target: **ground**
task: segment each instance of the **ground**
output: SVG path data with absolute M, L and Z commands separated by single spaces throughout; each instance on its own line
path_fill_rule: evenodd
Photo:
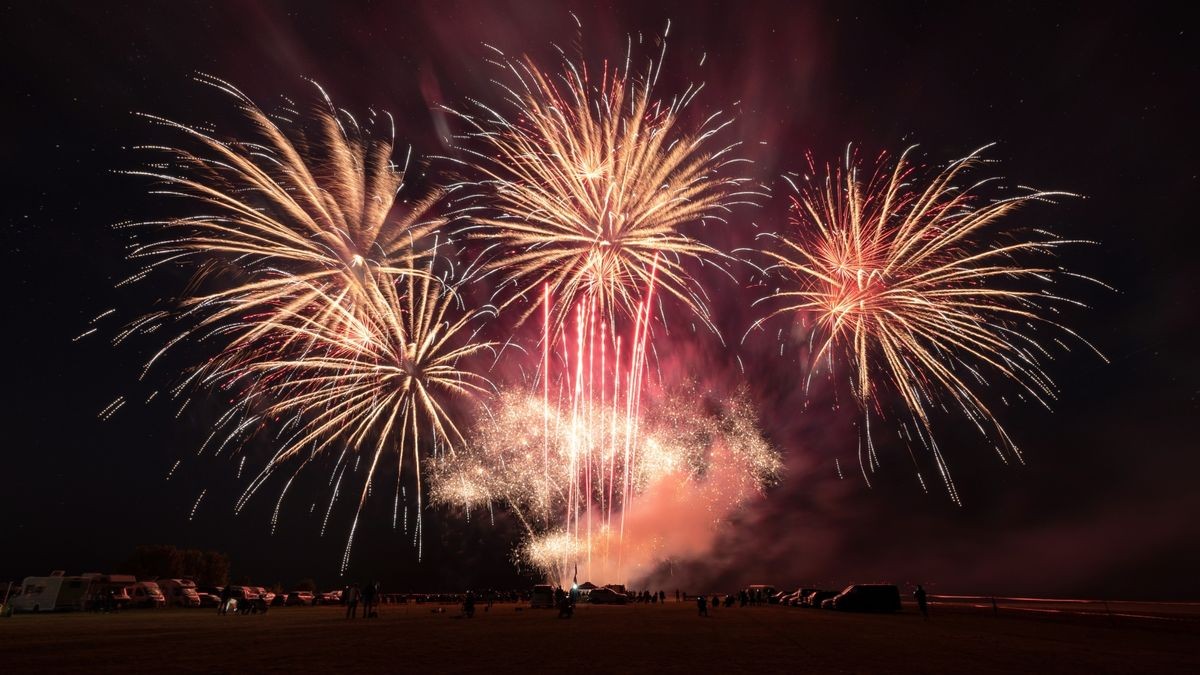
M 792 672 L 885 673 L 1093 673 L 1200 672 L 1200 623 L 1194 617 L 1156 619 L 1116 616 L 1068 616 L 938 607 L 928 622 L 909 608 L 896 615 L 861 615 L 795 608 L 761 607 L 718 609 L 707 619 L 698 617 L 695 604 L 669 602 L 662 605 L 581 606 L 572 620 L 558 620 L 555 612 L 498 604 L 486 613 L 481 606 L 473 619 L 459 618 L 456 606 L 446 606 L 441 614 L 430 605 L 383 606 L 380 619 L 347 621 L 339 607 L 274 608 L 265 616 L 218 616 L 214 610 L 132 610 L 113 615 L 80 614 L 22 615 L 0 619 L 0 670 L 6 673 L 219 672 L 453 672 L 670 673 Z

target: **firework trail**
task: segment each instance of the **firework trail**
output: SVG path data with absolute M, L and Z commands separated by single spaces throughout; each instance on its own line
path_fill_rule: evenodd
M 656 270 L 652 266 L 651 285 L 638 309 L 633 338 L 622 343 L 621 336 L 612 336 L 614 348 L 609 354 L 609 325 L 597 316 L 599 304 L 595 295 L 588 294 L 575 305 L 573 337 L 568 326 L 557 343 L 549 331 L 553 304 L 548 285 L 543 289 L 542 398 L 536 410 L 512 401 L 501 401 L 502 409 L 509 415 L 525 416 L 525 424 L 541 424 L 541 454 L 532 460 L 540 461 L 545 481 L 523 486 L 522 491 L 541 489 L 540 505 L 560 504 L 559 519 L 564 528 L 556 550 L 565 551 L 563 536 L 575 541 L 570 545 L 578 549 L 580 535 L 590 544 L 595 533 L 616 534 L 619 577 L 621 545 L 625 532 L 624 511 L 613 504 L 630 505 L 634 493 L 631 472 L 644 440 L 638 434 L 649 322 Z M 459 474 L 443 480 L 449 485 L 441 501 L 467 507 L 477 506 L 476 496 L 491 499 Z M 591 546 L 587 546 L 586 566 L 591 569 Z M 550 383 L 553 377 L 557 385 L 552 398 Z M 519 502 L 507 497 L 505 503 L 516 506 Z M 553 363 L 563 366 L 557 371 L 551 370 L 553 352 Z M 593 519 L 593 498 L 599 514 Z M 544 523 L 548 515 L 538 508 Z M 535 532 L 523 518 L 531 536 Z M 620 520 L 614 523 L 614 512 Z
M 633 316 L 656 265 L 660 290 L 682 301 L 711 327 L 703 289 L 693 284 L 683 265 L 685 258 L 710 263 L 725 256 L 682 231 L 684 226 L 722 220 L 733 204 L 746 203 L 762 193 L 749 189 L 747 179 L 725 175 L 739 160 L 731 154 L 741 143 L 717 140 L 733 119 L 718 111 L 698 125 L 687 124 L 683 112 L 704 86 L 692 85 L 666 103 L 653 95 L 666 48 L 665 35 L 661 54 L 638 69 L 630 65 L 634 47 L 632 38 L 622 67 L 605 61 L 597 68 L 571 61 L 564 53 L 558 73 L 541 71 L 530 58 L 510 59 L 497 50 L 493 63 L 504 71 L 503 91 L 509 114 L 477 102 L 475 115 L 452 111 L 472 129 L 465 136 L 468 169 L 485 177 L 475 184 L 482 202 L 471 215 L 473 226 L 467 230 L 501 253 L 488 268 L 502 277 L 499 289 L 512 288 L 505 306 L 519 299 L 528 302 L 521 321 L 537 311 L 542 288 L 548 286 L 557 303 L 551 323 L 552 335 L 565 325 L 581 297 L 595 303 L 599 315 L 611 325 L 619 315 Z
M 900 403 L 896 415 L 910 448 L 917 442 L 930 452 L 952 500 L 962 503 L 945 460 L 933 434 L 932 412 L 938 408 L 958 410 L 973 423 L 1007 463 L 1010 455 L 1021 461 L 1020 452 L 980 393 L 991 377 L 1013 382 L 1022 392 L 1047 407 L 1057 392 L 1045 368 L 1051 342 L 1065 348 L 1063 335 L 1093 347 L 1056 319 L 1061 306 L 1080 304 L 1050 290 L 1054 281 L 1064 278 L 1088 279 L 1056 265 L 1053 256 L 1060 247 L 1077 243 L 1040 230 L 1021 231 L 1005 227 L 1005 216 L 1028 202 L 1045 201 L 1068 193 L 1029 191 L 1010 197 L 986 201 L 980 195 L 992 180 L 983 180 L 964 189 L 955 183 L 980 161 L 982 148 L 925 180 L 907 160 L 907 150 L 889 170 L 884 161 L 866 182 L 848 152 L 845 168 L 826 172 L 824 180 L 804 178 L 792 200 L 793 227 L 788 233 L 767 235 L 763 253 L 775 263 L 766 271 L 783 277 L 783 287 L 761 301 L 770 309 L 750 330 L 779 315 L 815 319 L 809 381 L 824 363 L 832 373 L 837 363 L 850 369 L 850 387 L 864 417 L 858 457 L 865 477 L 879 465 L 870 429 L 872 412 L 881 417 L 892 399 Z M 819 174 L 810 157 L 811 176 Z
M 633 440 L 622 419 L 617 425 L 603 415 L 584 417 L 572 411 L 570 401 L 555 401 L 548 409 L 537 388 L 505 389 L 482 416 L 464 451 L 441 455 L 431 461 L 431 502 L 470 510 L 502 505 L 518 519 L 526 533 L 516 552 L 520 562 L 531 564 L 556 582 L 568 580 L 576 563 L 586 578 L 622 581 L 636 571 L 644 572 L 671 554 L 710 541 L 721 520 L 778 478 L 782 466 L 778 453 L 763 439 L 756 423 L 757 414 L 744 392 L 708 396 L 687 387 L 672 393 L 659 393 L 637 420 L 637 454 L 624 454 L 624 444 Z M 629 476 L 629 491 L 621 489 L 625 474 Z M 591 473 L 580 467 L 591 460 Z M 623 477 L 614 483 L 609 473 Z M 596 521 L 589 532 L 589 517 Z

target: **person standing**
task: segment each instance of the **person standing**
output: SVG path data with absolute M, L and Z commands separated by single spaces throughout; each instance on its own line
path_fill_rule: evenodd
M 922 585 L 918 584 L 913 594 L 918 606 L 920 612 L 924 619 L 928 620 L 929 617 L 927 601 L 927 594 Z
M 363 585 L 362 592 L 363 616 L 364 619 L 370 618 L 373 604 L 375 599 L 374 594 L 374 588 L 372 583 L 368 581 Z
M 351 584 L 345 589 L 344 594 L 347 607 L 346 618 L 351 619 L 356 618 L 360 592 L 357 584 Z
M 228 613 L 228 609 L 232 599 L 232 591 L 230 585 L 226 584 L 221 591 L 220 602 L 218 610 L 218 615 L 224 615 Z
M 702 594 L 697 596 L 697 604 L 698 608 L 699 616 L 706 617 L 708 616 L 707 605 L 707 598 Z
M 473 618 L 475 611 L 475 603 L 476 601 L 474 591 L 468 590 L 464 597 L 463 608 L 464 616 L 469 619 Z

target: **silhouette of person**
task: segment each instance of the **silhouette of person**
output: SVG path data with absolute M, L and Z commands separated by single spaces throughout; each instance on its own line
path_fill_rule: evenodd
M 929 617 L 927 601 L 927 594 L 922 585 L 918 584 L 913 594 L 918 606 L 920 612 L 924 619 L 928 620 Z
M 681 599 L 681 594 L 679 589 L 675 589 L 675 601 L 680 603 Z
M 475 596 L 473 591 L 468 591 L 465 596 L 463 606 L 463 611 L 467 619 L 473 618 L 475 607 Z
M 218 610 L 218 615 L 224 615 L 228 613 L 228 609 L 232 596 L 231 588 L 228 584 L 221 589 L 220 603 Z
M 374 583 L 369 582 L 363 585 L 362 597 L 363 603 L 363 618 L 371 618 L 375 606 L 377 589 Z
M 698 608 L 699 616 L 706 617 L 708 616 L 707 605 L 707 598 L 703 595 L 697 595 L 697 604 Z
M 559 613 L 557 618 L 564 618 L 568 619 L 572 618 L 574 607 L 574 599 L 573 594 L 563 593 L 558 605 Z
M 719 597 L 716 593 L 712 597 L 712 608 L 715 609 L 719 607 L 720 603 Z
M 346 618 L 351 619 L 356 618 L 360 592 L 357 584 L 352 584 L 345 589 L 344 594 L 347 607 Z

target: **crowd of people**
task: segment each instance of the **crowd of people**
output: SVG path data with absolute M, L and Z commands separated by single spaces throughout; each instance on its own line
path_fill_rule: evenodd
M 373 581 L 361 584 L 351 583 L 343 589 L 341 599 L 346 608 L 345 617 L 349 619 L 358 618 L 360 604 L 362 608 L 361 618 L 379 618 L 378 607 L 381 597 L 379 581 Z M 767 592 L 760 589 L 743 589 L 735 595 L 696 595 L 695 600 L 699 615 L 705 617 L 710 616 L 710 612 L 723 606 L 729 608 L 738 605 L 742 607 L 770 604 L 771 600 Z M 231 585 L 222 590 L 218 614 L 237 613 L 244 614 L 267 613 L 267 602 L 260 600 L 235 603 Z M 571 618 L 581 594 L 576 586 L 567 592 L 560 586 L 554 589 L 553 606 L 559 610 L 558 618 Z M 668 597 L 665 590 L 654 591 L 645 590 L 628 594 L 628 598 L 634 603 L 649 604 L 666 603 Z M 477 600 L 476 593 L 468 590 L 462 598 L 462 615 L 466 618 L 474 618 Z M 929 619 L 927 594 L 919 584 L 913 594 L 923 618 Z M 686 601 L 690 596 L 687 592 L 676 589 L 673 594 L 676 602 Z M 485 596 L 486 610 L 490 610 L 495 598 L 495 593 L 490 591 Z

